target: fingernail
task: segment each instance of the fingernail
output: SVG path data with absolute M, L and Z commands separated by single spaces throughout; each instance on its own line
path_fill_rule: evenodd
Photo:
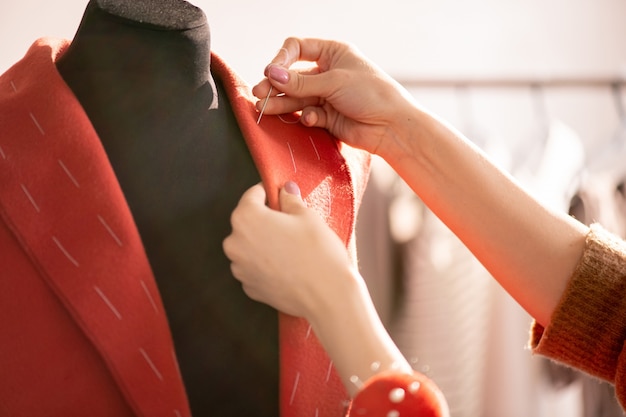
M 286 84 L 289 80 L 289 72 L 285 68 L 275 65 L 270 65 L 268 71 L 268 77 L 272 79 L 281 84 Z
M 285 189 L 289 194 L 301 196 L 301 192 L 298 185 L 294 182 L 293 181 L 289 181 L 285 183 L 284 187 Z

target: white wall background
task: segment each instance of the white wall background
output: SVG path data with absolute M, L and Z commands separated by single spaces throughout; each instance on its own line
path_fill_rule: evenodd
M 242 77 L 252 84 L 261 79 L 263 69 L 285 38 L 292 35 L 332 38 L 353 42 L 367 55 L 394 76 L 402 79 L 438 76 L 605 76 L 616 77 L 626 74 L 626 0 L 414 0 L 358 1 L 317 0 L 313 2 L 238 0 L 230 1 L 196 0 L 191 2 L 204 10 L 211 26 L 213 50 L 221 54 Z M 72 39 L 88 0 L 21 0 L 0 2 L 0 72 L 4 70 L 22 56 L 32 41 L 41 36 L 60 36 Z M 610 93 L 596 89 L 589 90 L 546 91 L 545 98 L 550 115 L 563 119 L 577 129 L 587 143 L 607 138 L 618 125 Z M 527 91 L 515 91 L 510 94 L 484 94 L 469 93 L 472 121 L 487 126 L 496 134 L 508 140 L 522 140 L 535 114 Z M 421 100 L 454 123 L 463 123 L 467 117 L 454 90 L 416 91 Z
M 615 74 L 626 69 L 626 50 L 623 46 L 626 38 L 626 2 L 619 0 L 418 0 L 355 1 L 319 0 L 313 2 L 238 0 L 230 1 L 196 0 L 191 2 L 205 11 L 212 29 L 213 45 L 250 83 L 257 80 L 265 64 L 286 37 L 292 35 L 334 38 L 354 42 L 394 76 L 413 76 L 417 74 L 533 74 L 554 73 Z M 0 3 L 0 68 L 4 68 L 20 56 L 34 38 L 48 35 L 72 38 L 87 0 L 19 0 Z

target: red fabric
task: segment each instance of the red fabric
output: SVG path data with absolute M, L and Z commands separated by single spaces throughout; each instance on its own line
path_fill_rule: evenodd
M 0 294 L 0 416 L 58 415 L 67 416 L 189 416 L 189 409 L 162 303 L 139 236 L 118 183 L 97 136 L 82 108 L 55 69 L 54 62 L 67 48 L 68 41 L 46 39 L 37 41 L 22 60 L 0 77 L 0 263 L 1 267 Z M 215 68 L 224 82 L 253 157 L 268 189 L 271 204 L 276 207 L 278 189 L 288 178 L 299 182 L 307 202 L 322 214 L 347 244 L 351 245 L 356 209 L 367 178 L 368 159 L 365 154 L 340 145 L 324 131 L 281 122 L 278 118 L 265 116 L 258 127 L 248 88 L 215 56 Z M 282 415 L 340 416 L 347 396 L 333 371 L 329 376 L 329 361 L 304 322 L 284 315 L 281 319 Z
M 3 267 L 0 309 L 0 368 L 4 377 L 0 383 L 0 412 L 13 416 L 56 415 L 94 415 L 189 416 L 189 410 L 164 310 L 139 236 L 120 188 L 97 136 L 84 112 L 57 72 L 53 62 L 68 47 L 68 42 L 40 40 L 34 44 L 25 57 L 0 77 L 0 212 L 2 217 L 0 257 Z
M 369 379 L 361 389 L 353 401 L 350 416 L 357 417 L 447 417 L 449 413 L 448 407 L 442 393 L 432 380 L 420 373 L 406 374 L 394 372 L 383 372 Z
M 246 84 L 229 71 L 221 59 L 214 55 L 212 59 L 212 73 L 238 88 L 229 91 L 229 97 L 244 135 L 249 138 L 248 145 L 265 185 L 270 206 L 278 209 L 278 190 L 288 180 L 296 181 L 308 206 L 317 210 L 349 248 L 352 243 L 356 213 L 365 184 L 370 157 L 363 152 L 344 146 L 323 129 L 305 127 L 298 123 L 293 123 L 295 115 L 275 116 L 264 115 L 257 126 L 258 113 L 254 109 L 255 100 Z M 281 314 L 279 319 L 281 376 L 280 387 L 281 417 L 317 416 L 322 417 L 340 416 L 346 413 L 349 397 L 328 356 L 305 320 Z

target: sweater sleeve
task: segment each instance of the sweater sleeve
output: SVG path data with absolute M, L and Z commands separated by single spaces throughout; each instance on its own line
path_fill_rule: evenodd
M 530 348 L 536 353 L 581 370 L 589 374 L 615 384 L 616 392 L 622 407 L 626 409 L 626 351 L 624 345 L 626 338 L 626 242 L 611 234 L 595 223 L 587 236 L 585 249 L 569 283 L 548 325 L 544 328 L 536 322 L 532 325 L 530 337 Z

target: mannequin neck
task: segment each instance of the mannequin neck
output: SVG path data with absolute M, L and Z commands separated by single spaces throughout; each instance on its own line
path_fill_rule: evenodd
M 201 10 L 182 0 L 91 0 L 87 7 L 80 25 L 70 47 L 57 63 L 58 70 L 90 116 L 96 128 L 109 122 L 116 122 L 108 114 L 100 116 L 100 112 L 106 112 L 114 99 L 116 103 L 128 106 L 125 110 L 135 113 L 148 110 L 155 105 L 161 105 L 161 112 L 167 110 L 168 105 L 175 109 L 179 102 L 200 89 L 204 90 L 208 108 L 216 100 L 215 86 L 210 74 L 210 33 L 205 15 Z M 151 122 L 144 119 L 142 123 Z

